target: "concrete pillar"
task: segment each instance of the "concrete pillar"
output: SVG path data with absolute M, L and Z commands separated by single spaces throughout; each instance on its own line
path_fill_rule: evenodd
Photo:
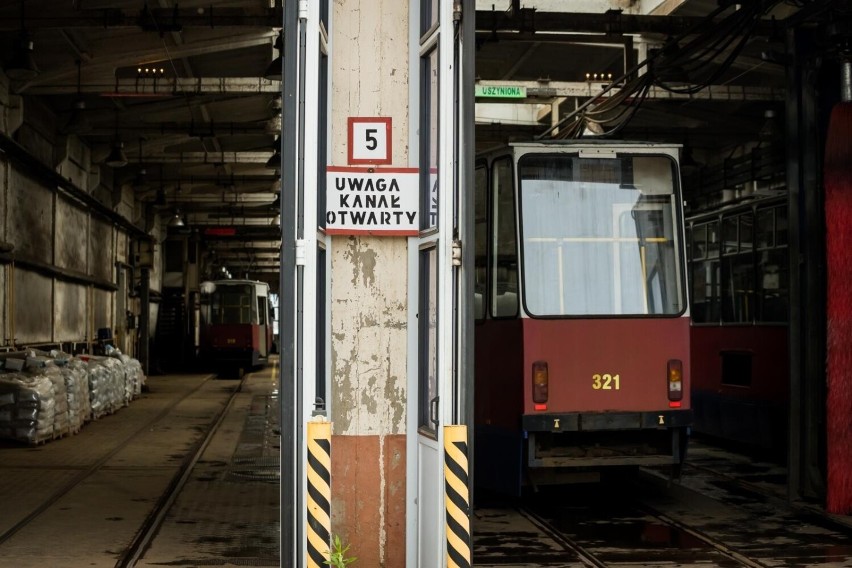
M 407 271 L 407 239 L 402 237 L 338 236 L 331 240 L 331 383 L 330 410 L 333 423 L 332 484 L 332 532 L 351 545 L 359 565 L 379 567 L 403 567 L 405 562 L 405 473 Z M 335 0 L 331 31 L 331 136 L 330 165 L 347 166 L 347 117 L 392 117 L 393 167 L 409 167 L 407 147 L 409 114 L 408 3 L 395 0 Z

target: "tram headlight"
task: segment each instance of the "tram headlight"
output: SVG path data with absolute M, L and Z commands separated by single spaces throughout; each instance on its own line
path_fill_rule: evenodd
M 668 361 L 667 368 L 668 397 L 670 401 L 680 401 L 683 397 L 683 365 L 681 360 L 673 359 Z
M 533 401 L 536 405 L 545 405 L 548 400 L 548 385 L 549 381 L 548 374 L 548 367 L 546 361 L 535 361 L 532 366 L 532 379 Z M 547 407 L 537 409 L 543 410 Z

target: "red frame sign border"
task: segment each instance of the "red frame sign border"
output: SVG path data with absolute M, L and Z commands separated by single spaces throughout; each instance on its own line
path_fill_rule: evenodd
M 354 165 L 358 164 L 373 165 L 388 165 L 392 163 L 392 117 L 348 117 L 347 122 L 347 134 L 348 142 L 347 146 L 348 156 L 348 164 Z M 354 125 L 358 123 L 383 123 L 385 127 L 387 154 L 385 158 L 381 159 L 366 159 L 354 157 Z

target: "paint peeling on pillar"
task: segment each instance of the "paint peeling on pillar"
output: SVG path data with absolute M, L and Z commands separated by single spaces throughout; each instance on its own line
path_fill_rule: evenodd
M 376 251 L 371 249 L 361 250 L 362 241 L 350 236 L 348 244 L 348 251 L 346 255 L 352 263 L 352 285 L 357 285 L 360 277 L 364 286 L 370 286 L 375 283 Z

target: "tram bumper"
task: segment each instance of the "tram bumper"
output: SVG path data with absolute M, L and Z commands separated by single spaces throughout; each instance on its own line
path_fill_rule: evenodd
M 680 465 L 685 458 L 688 430 L 693 418 L 692 409 L 650 412 L 558 413 L 524 415 L 522 422 L 527 441 L 527 465 L 531 468 L 571 468 L 625 466 Z
M 568 413 L 552 413 L 530 414 L 524 415 L 522 421 L 523 429 L 528 432 L 560 432 L 583 431 L 601 431 L 659 429 L 687 427 L 691 425 L 693 420 L 693 411 L 689 409 L 645 412 Z

